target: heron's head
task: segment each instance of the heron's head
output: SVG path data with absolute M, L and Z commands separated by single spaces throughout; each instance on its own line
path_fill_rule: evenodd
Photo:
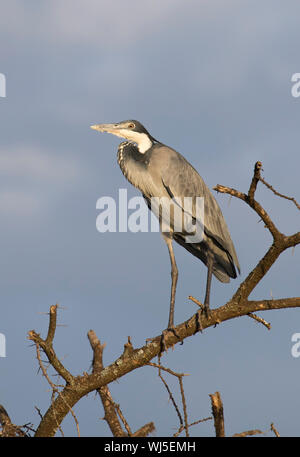
M 141 123 L 135 120 L 128 120 L 117 123 L 92 125 L 91 128 L 100 132 L 106 132 L 126 139 L 137 144 L 139 151 L 142 153 L 146 152 L 153 144 L 154 141 L 156 141 L 149 133 Z

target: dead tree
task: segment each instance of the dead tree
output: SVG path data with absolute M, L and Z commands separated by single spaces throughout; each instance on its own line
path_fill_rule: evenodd
M 300 243 L 300 231 L 289 236 L 280 232 L 264 208 L 255 198 L 255 193 L 259 182 L 265 185 L 278 196 L 290 200 L 299 211 L 300 207 L 294 198 L 286 196 L 278 192 L 261 177 L 262 163 L 256 162 L 248 194 L 229 187 L 218 185 L 213 189 L 218 192 L 225 193 L 242 200 L 259 216 L 272 237 L 272 243 L 265 254 L 258 263 L 239 286 L 230 300 L 212 311 L 208 317 L 197 312 L 184 322 L 177 325 L 174 332 L 169 332 L 164 335 L 164 343 L 163 348 L 161 335 L 148 339 L 146 344 L 138 349 L 133 347 L 129 338 L 121 355 L 108 366 L 103 367 L 102 356 L 104 348 L 93 331 L 89 332 L 88 336 L 93 352 L 93 368 L 90 374 L 86 373 L 75 375 L 69 372 L 57 357 L 53 345 L 56 327 L 57 311 L 58 305 L 51 306 L 48 333 L 45 339 L 33 330 L 29 332 L 28 338 L 34 342 L 38 359 L 43 375 L 48 379 L 53 391 L 52 400 L 36 431 L 34 436 L 54 436 L 66 415 L 70 412 L 73 416 L 79 433 L 79 427 L 72 408 L 82 398 L 92 391 L 97 391 L 101 398 L 105 413 L 105 417 L 114 436 L 145 436 L 153 430 L 155 425 L 151 422 L 142 426 L 136 431 L 131 431 L 130 427 L 123 415 L 119 406 L 113 401 L 108 386 L 112 382 L 124 376 L 128 373 L 136 369 L 150 364 L 158 368 L 160 377 L 162 372 L 167 369 L 159 364 L 154 364 L 150 361 L 155 357 L 160 357 L 167 348 L 175 345 L 198 332 L 221 323 L 227 320 L 243 316 L 248 316 L 257 320 L 269 328 L 270 326 L 264 319 L 254 313 L 268 310 L 292 308 L 300 307 L 300 297 L 294 297 L 275 299 L 249 300 L 249 295 L 263 278 L 278 258 L 286 249 L 294 247 Z M 224 435 L 223 407 L 219 396 L 214 393 L 211 397 L 216 433 L 219 437 Z M 63 384 L 59 386 L 53 384 L 41 359 L 41 350 L 46 355 L 48 362 L 63 379 Z M 184 407 L 184 395 L 182 385 L 183 374 L 176 373 L 182 394 L 183 412 L 180 419 L 180 431 L 185 430 L 187 437 L 189 426 L 186 411 Z M 203 306 L 197 299 L 189 297 L 201 307 Z

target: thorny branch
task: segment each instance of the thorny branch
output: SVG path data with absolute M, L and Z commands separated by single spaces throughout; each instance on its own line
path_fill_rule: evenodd
M 164 340 L 166 349 L 197 333 L 227 320 L 242 316 L 251 316 L 263 323 L 268 329 L 269 324 L 259 317 L 252 314 L 259 311 L 300 307 L 300 297 L 286 298 L 267 300 L 248 300 L 249 295 L 266 274 L 281 254 L 288 248 L 297 246 L 300 242 L 300 231 L 288 236 L 280 232 L 264 208 L 255 199 L 255 194 L 259 180 L 265 184 L 260 175 L 262 164 L 257 162 L 254 169 L 254 174 L 247 194 L 228 187 L 218 185 L 214 188 L 219 192 L 226 193 L 242 200 L 262 219 L 266 227 L 272 235 L 273 241 L 267 252 L 239 286 L 231 299 L 225 304 L 213 310 L 210 316 L 202 316 L 200 329 L 198 319 L 198 311 L 186 321 L 176 326 L 174 332 L 164 332 Z M 57 305 L 50 308 L 50 320 L 47 338 L 43 340 L 34 330 L 30 331 L 28 337 L 45 352 L 49 362 L 56 371 L 65 381 L 65 387 L 56 396 L 40 423 L 35 436 L 54 436 L 64 418 L 78 401 L 90 392 L 97 390 L 120 378 L 133 370 L 146 365 L 155 357 L 161 355 L 161 335 L 156 336 L 147 342 L 143 347 L 134 349 L 129 339 L 125 346 L 123 354 L 108 366 L 102 368 L 100 361 L 101 345 L 95 342 L 96 346 L 91 343 L 94 353 L 93 373 L 75 376 L 70 373 L 57 358 L 52 345 L 55 332 Z M 186 414 L 184 412 L 184 421 L 181 416 L 182 425 L 187 433 L 188 427 Z M 117 410 L 113 402 L 106 393 L 106 400 L 114 410 L 116 416 Z M 147 427 L 148 424 L 139 430 L 149 429 L 153 426 Z M 127 426 L 127 434 L 131 433 Z M 132 436 L 138 436 L 136 431 Z M 223 433 L 221 427 L 219 433 Z
M 2 430 L 0 430 L 0 437 L 7 437 L 26 436 L 26 433 L 21 429 L 27 426 L 26 425 L 21 427 L 14 424 L 12 422 L 7 412 L 4 407 L 0 404 L 0 423 Z
M 52 404 L 54 401 L 56 394 L 59 394 L 59 386 L 52 382 L 42 361 L 40 353 L 40 346 L 39 342 L 35 341 L 37 357 L 41 371 L 48 382 L 52 389 Z M 48 346 L 49 351 L 52 347 L 52 344 L 55 333 L 56 327 L 56 316 L 57 305 L 50 308 L 50 316 L 48 334 L 45 342 Z M 80 437 L 79 423 L 73 409 L 69 406 L 69 411 L 73 417 L 76 425 L 77 433 L 78 437 Z M 59 423 L 57 422 L 58 427 L 62 435 L 64 435 Z M 40 343 L 43 340 L 39 339 Z M 60 366 L 60 363 L 56 366 Z
M 179 429 L 182 431 L 184 428 L 187 438 L 189 435 L 188 427 L 189 428 L 187 416 L 187 410 L 185 397 L 183 385 L 183 377 L 188 375 L 181 373 L 177 373 L 172 370 L 168 368 L 163 367 L 160 363 L 160 357 L 159 359 L 159 363 L 157 364 L 149 362 L 148 365 L 158 368 L 158 376 L 162 381 L 169 395 L 169 397 L 174 407 L 179 419 L 180 425 Z M 174 376 L 177 377 L 179 384 L 182 404 L 184 416 L 184 421 L 181 414 L 181 413 L 172 393 L 167 383 L 163 377 L 160 371 L 165 371 Z
M 105 413 L 104 419 L 107 423 L 114 437 L 115 436 L 146 436 L 156 429 L 153 422 L 146 424 L 133 433 L 121 410 L 120 405 L 114 402 L 108 386 L 104 385 L 97 390 L 101 399 Z M 101 345 L 100 341 L 93 330 L 88 331 L 88 338 L 94 353 L 93 362 L 93 373 L 100 372 L 103 370 L 103 352 L 106 344 Z M 124 353 L 130 353 L 133 349 L 129 336 L 128 341 L 124 346 Z M 124 433 L 121 423 L 122 422 L 126 430 Z
M 188 428 L 193 427 L 191 426 L 197 425 L 199 424 L 213 419 L 213 417 L 211 415 L 210 417 L 204 418 L 193 422 L 189 424 L 188 423 Z M 180 426 L 178 430 L 173 436 L 175 437 L 179 436 L 184 429 L 184 425 Z
M 280 437 L 280 435 L 276 428 L 275 427 L 273 423 L 272 422 L 270 427 L 272 432 L 273 431 L 276 437 Z
M 295 199 L 295 198 L 284 195 L 275 190 L 269 183 L 267 183 L 260 175 L 259 180 L 268 188 L 276 195 L 282 198 L 292 201 L 299 210 L 300 210 L 300 206 L 298 202 Z

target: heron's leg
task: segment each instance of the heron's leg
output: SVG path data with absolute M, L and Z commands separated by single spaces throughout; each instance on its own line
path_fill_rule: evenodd
M 214 260 L 213 254 L 210 252 L 208 252 L 207 265 L 207 269 L 208 269 L 207 273 L 207 277 L 206 290 L 204 304 L 204 311 L 206 315 L 207 318 L 210 310 L 209 306 L 210 302 L 210 292 L 211 288 L 212 272 L 213 268 Z
M 173 252 L 172 238 L 170 237 L 166 237 L 164 236 L 169 252 L 170 259 L 171 265 L 171 274 L 172 282 L 171 289 L 170 306 L 169 317 L 168 328 L 173 328 L 174 326 L 174 317 L 175 301 L 176 289 L 178 277 L 178 271 L 175 259 L 174 250 Z

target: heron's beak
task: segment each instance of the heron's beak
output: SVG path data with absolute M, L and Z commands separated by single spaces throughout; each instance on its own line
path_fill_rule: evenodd
M 100 132 L 105 132 L 113 134 L 118 135 L 118 134 L 120 130 L 120 125 L 118 124 L 99 124 L 97 125 L 93 125 L 89 127 Z

